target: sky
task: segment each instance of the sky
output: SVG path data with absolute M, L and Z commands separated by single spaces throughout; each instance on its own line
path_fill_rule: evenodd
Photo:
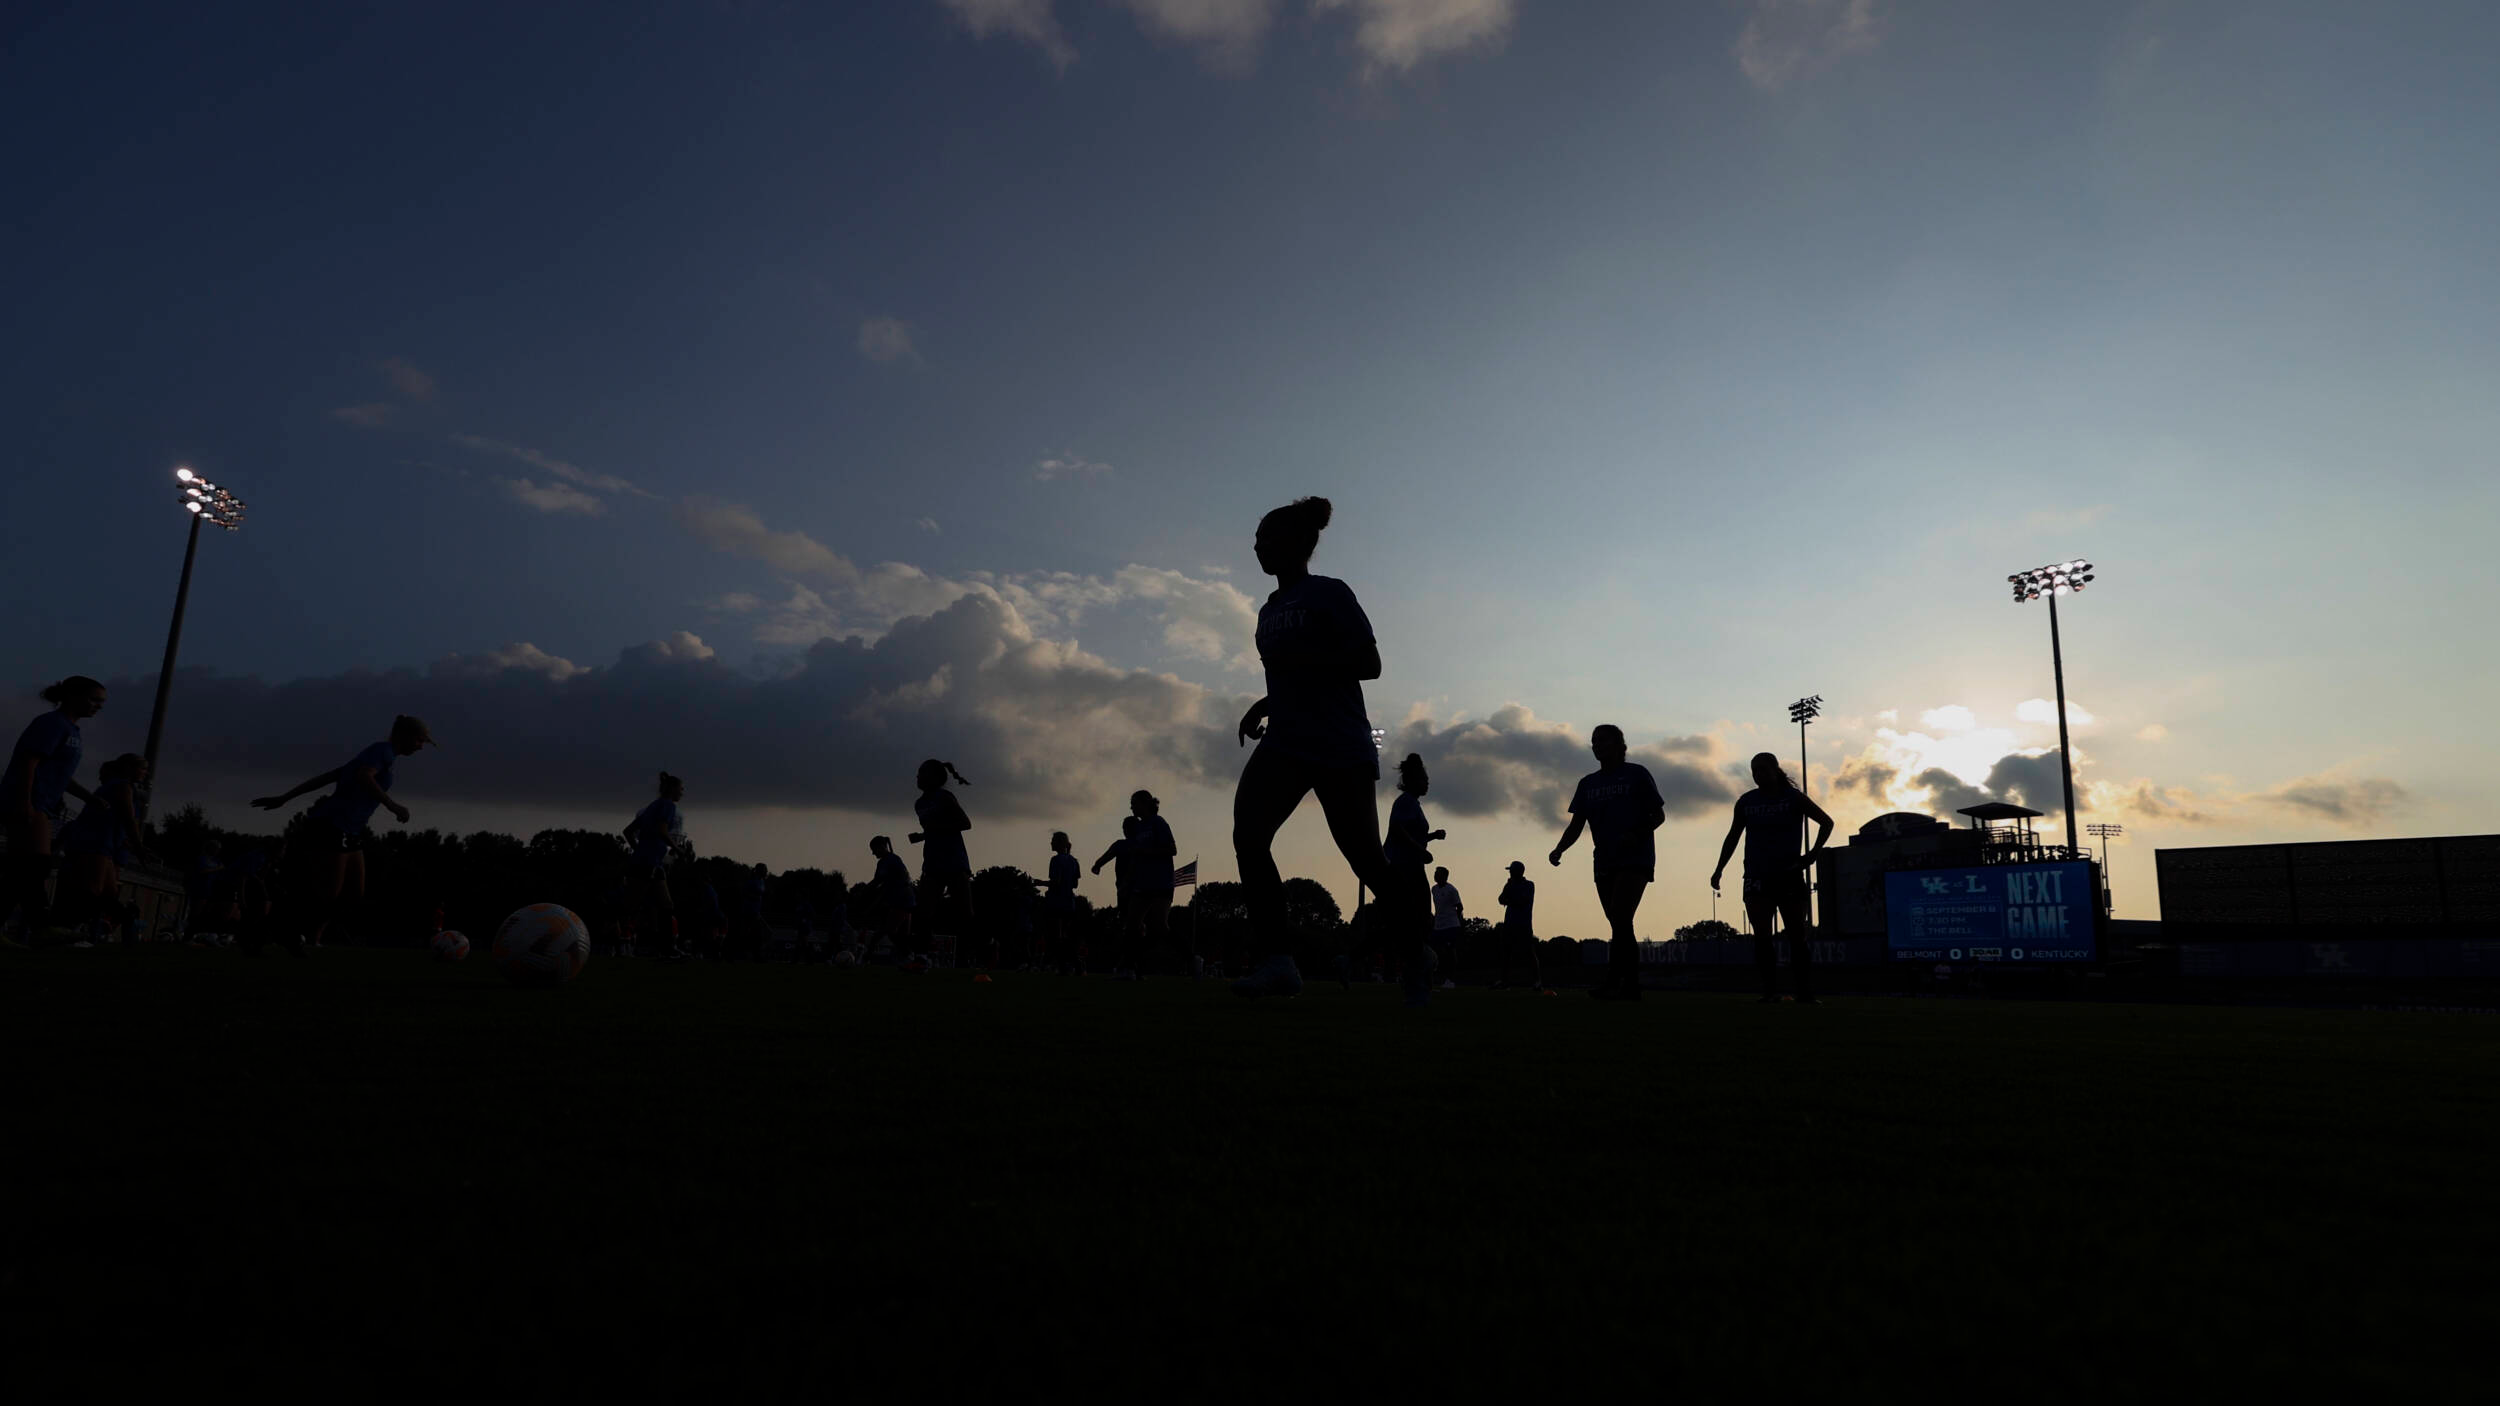
M 1708 875 L 1749 755 L 1799 752 L 1786 704 L 1820 693 L 1806 780 L 1841 824 L 2003 797 L 2058 812 L 2048 619 L 2006 591 L 2009 572 L 2088 556 L 2099 579 L 2061 608 L 2081 819 L 2125 825 L 2111 852 L 2118 914 L 2154 917 L 2157 848 L 2500 829 L 2489 601 L 2500 429 L 2500 88 L 2487 79 L 2500 13 L 2488 4 L 2159 3 L 2060 6 L 1901 0 L 904 0 L 825 6 L 14 6 L 0 22 L 0 120 L 14 136 L 0 221 L 0 416 L 12 460 L 5 702 L 72 671 L 112 682 L 90 757 L 140 745 L 183 542 L 171 471 L 189 464 L 249 502 L 245 528 L 201 543 L 159 793 L 244 825 L 244 800 L 336 765 L 413 710 L 443 742 L 399 770 L 419 827 L 622 826 L 664 767 L 683 776 L 699 849 L 860 872 L 868 835 L 908 831 L 914 764 L 939 755 L 964 770 L 974 862 L 1039 868 L 1056 827 L 1089 859 L 1114 837 L 1130 789 L 1154 788 L 1206 878 L 1229 878 L 1235 718 L 1256 693 L 1257 518 L 1304 493 L 1336 504 L 1314 568 L 1354 587 L 1382 641 L 1372 719 L 1435 771 L 1428 809 L 1470 913 L 1492 917 L 1504 863 L 1530 862 L 1543 934 L 1602 931 L 1582 854 L 1545 866 L 1592 725 L 1619 723 L 1670 801 L 1644 936 L 1711 915 Z M 1278 841 L 1282 863 L 1353 895 L 1310 805 Z

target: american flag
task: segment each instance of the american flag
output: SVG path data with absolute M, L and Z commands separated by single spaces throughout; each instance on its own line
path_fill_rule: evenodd
M 1198 883 L 1198 861 L 1194 859 L 1187 865 L 1177 867 L 1173 873 L 1173 887 L 1194 886 Z

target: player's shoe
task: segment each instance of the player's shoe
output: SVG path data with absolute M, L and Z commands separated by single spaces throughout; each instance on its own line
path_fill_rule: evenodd
M 1285 955 L 1274 955 L 1263 959 L 1248 975 L 1232 984 L 1233 994 L 1243 997 L 1295 997 L 1302 989 L 1303 979 L 1292 957 Z

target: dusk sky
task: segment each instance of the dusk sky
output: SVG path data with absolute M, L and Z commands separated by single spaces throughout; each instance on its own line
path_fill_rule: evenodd
M 183 542 L 170 472 L 189 463 L 249 500 L 248 526 L 203 542 L 158 794 L 247 826 L 246 798 L 338 764 L 412 710 L 444 743 L 399 768 L 418 827 L 623 826 L 664 766 L 688 779 L 687 827 L 700 850 L 864 873 L 868 835 L 909 831 L 913 764 L 940 755 L 964 769 L 974 863 L 1041 867 L 1055 825 L 1091 860 L 1140 784 L 1165 795 L 1184 859 L 1229 879 L 1235 718 L 1256 692 L 1254 526 L 1266 508 L 1314 492 L 1337 504 L 1313 567 L 1354 587 L 1382 640 L 1372 718 L 1435 770 L 1430 812 L 1471 914 L 1493 917 L 1504 862 L 1530 862 L 1544 933 L 1600 933 L 1585 853 L 1544 866 L 1593 723 L 1619 722 L 1670 800 L 1643 936 L 1710 915 L 1709 868 L 1748 754 L 1798 749 L 1784 705 L 1820 692 L 1810 782 L 1842 824 L 2002 795 L 2058 810 L 2045 608 L 2008 603 L 2008 572 L 2082 555 L 2101 578 L 2062 610 L 2084 820 L 2115 820 L 2118 912 L 2153 917 L 2155 847 L 2494 830 L 2493 528 L 2500 519 L 2500 8 L 2487 3 L 1918 3 L 1914 0 L 910 0 L 815 6 L 12 6 L 0 23 L 9 485 L 8 727 L 65 672 L 113 681 L 88 762 L 140 745 Z M 1280 839 L 1280 861 L 1352 898 L 1351 880 L 1309 804 Z

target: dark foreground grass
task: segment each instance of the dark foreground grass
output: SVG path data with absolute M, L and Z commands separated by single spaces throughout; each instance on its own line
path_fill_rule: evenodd
M 3 1303 L 17 1381 L 70 1370 L 101 1390 L 172 1362 L 204 1390 L 290 1380 L 352 1395 L 412 1386 L 575 1389 L 595 1375 L 816 1392 L 1338 1397 L 1365 1379 L 1456 1384 L 1464 1395 L 1570 1395 L 1618 1384 L 1748 1395 L 1987 1388 L 2027 1397 L 2169 1395 L 2182 1387 L 2463 1397 L 2490 1389 L 2500 1024 L 2461 1017 L 1865 998 L 1812 1009 L 1658 992 L 1640 1007 L 1466 990 L 1413 1014 L 1379 986 L 1253 1005 L 1205 985 L 597 962 L 565 992 L 508 990 L 481 960 L 443 967 L 412 953 L 328 950 L 307 961 L 151 950 L 0 954 L 0 1011 L 11 1045 Z

